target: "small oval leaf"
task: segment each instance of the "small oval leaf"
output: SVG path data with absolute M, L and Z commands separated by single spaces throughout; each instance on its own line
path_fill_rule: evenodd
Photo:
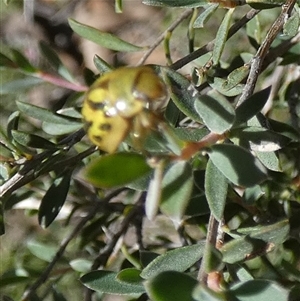
M 92 162 L 87 167 L 85 173 L 87 180 L 97 187 L 108 188 L 124 185 L 144 176 L 151 171 L 150 165 L 148 165 L 144 156 L 134 153 L 121 152 L 100 157 Z
M 217 167 L 213 164 L 212 160 L 209 160 L 206 167 L 205 176 L 205 192 L 208 203 L 211 211 L 215 218 L 219 221 L 223 218 L 223 213 L 226 201 L 228 186 L 227 180 Z
M 167 271 L 173 271 L 184 272 L 198 261 L 203 255 L 205 244 L 204 242 L 197 244 L 183 247 L 179 248 L 169 251 L 164 254 L 157 257 L 146 266 L 141 273 L 140 276 L 145 279 L 148 279 L 156 276 L 162 272 Z
M 131 284 L 135 284 L 140 283 L 144 280 L 140 276 L 141 271 L 137 269 L 133 268 L 128 268 L 120 271 L 117 275 L 117 279 L 123 282 L 124 282 Z
M 267 179 L 267 172 L 266 168 L 262 165 L 258 159 L 253 156 L 250 152 L 245 149 L 235 145 L 227 144 L 218 144 L 212 146 L 209 155 L 215 166 L 232 182 L 237 185 L 248 187 L 253 186 Z
M 165 81 L 171 89 L 171 97 L 173 101 L 180 111 L 182 111 L 185 115 L 189 117 L 195 121 L 202 122 L 202 121 L 194 106 L 197 95 L 198 97 L 198 92 L 190 82 L 190 81 L 180 74 L 169 68 L 161 68 L 163 77 L 164 77 Z
M 233 125 L 235 118 L 235 113 L 233 108 L 231 104 L 227 100 L 220 98 L 217 100 L 207 95 L 200 95 L 195 103 L 195 108 L 198 113 L 203 120 L 205 124 L 211 131 L 216 133 L 221 134 L 227 131 Z
M 117 279 L 117 273 L 109 271 L 97 270 L 99 271 L 93 271 L 82 276 L 80 280 L 87 287 L 93 290 L 103 293 L 121 295 L 137 296 L 145 292 L 144 286 L 139 283 L 134 284 L 121 281 Z
M 190 165 L 186 162 L 178 162 L 171 167 L 164 176 L 162 184 L 162 188 L 161 203 L 160 208 L 162 212 L 171 218 L 174 222 L 179 223 L 184 213 L 191 195 L 193 184 L 192 169 Z
M 247 99 L 241 104 L 236 108 L 236 117 L 234 126 L 237 126 L 247 121 L 261 111 L 263 108 L 268 99 L 271 88 L 269 87 L 256 93 Z
M 234 70 L 227 76 L 227 80 L 224 82 L 223 87 L 225 89 L 229 90 L 233 88 L 239 84 L 248 74 L 249 73 L 250 65 L 248 64 Z
M 291 140 L 287 137 L 279 134 L 273 131 L 261 127 L 257 127 L 253 126 L 255 127 L 239 128 L 231 131 L 230 136 L 238 139 L 239 143 L 238 144 L 245 147 L 249 148 L 254 151 L 267 152 L 271 152 L 276 151 L 287 145 Z
M 32 254 L 38 258 L 47 262 L 51 262 L 56 253 L 58 249 L 57 246 L 42 243 L 32 240 L 31 240 L 27 242 L 27 247 Z

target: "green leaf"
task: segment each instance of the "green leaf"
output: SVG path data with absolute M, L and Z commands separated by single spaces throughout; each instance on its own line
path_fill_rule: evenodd
M 70 124 L 61 124 L 55 123 L 43 122 L 42 124 L 42 128 L 44 132 L 50 135 L 55 135 L 53 136 L 59 135 L 63 135 L 71 133 L 78 130 L 82 128 L 82 123 L 78 122 L 70 122 Z
M 82 258 L 78 258 L 69 262 L 70 266 L 76 271 L 82 273 L 86 273 L 90 271 L 93 263 L 89 260 Z
M 280 172 L 282 171 L 282 169 L 280 161 L 276 153 L 274 152 L 260 152 L 256 151 L 255 153 L 257 157 L 264 166 L 270 170 Z
M 300 141 L 300 132 L 293 127 L 286 123 L 277 121 L 272 119 L 268 119 L 268 121 L 272 130 L 276 131 L 275 132 L 290 138 L 291 139 L 296 141 Z
M 72 118 L 54 113 L 49 110 L 27 103 L 19 101 L 16 102 L 16 103 L 20 111 L 25 114 L 41 121 L 51 123 L 62 125 L 74 125 L 78 126 L 79 122 L 78 123 L 78 119 Z
M 129 43 L 123 40 L 112 34 L 105 32 L 103 32 L 97 29 L 78 22 L 73 19 L 69 19 L 69 24 L 73 31 L 84 38 L 93 42 L 105 48 L 117 51 L 128 52 L 142 51 L 144 48 Z
M 51 262 L 57 251 L 58 247 L 53 245 L 45 244 L 31 240 L 27 242 L 27 247 L 31 253 L 40 259 L 47 262 Z
M 243 282 L 251 280 L 255 279 L 254 278 L 251 274 L 248 268 L 246 267 L 248 266 L 242 265 L 244 266 L 240 265 L 236 268 L 238 269 L 235 269 L 236 273 L 237 276 L 240 281 Z
M 228 184 L 227 180 L 217 167 L 213 164 L 212 160 L 209 160 L 206 167 L 205 176 L 205 192 L 209 207 L 211 211 L 215 218 L 219 221 L 223 218 L 223 213 L 226 202 L 227 192 L 228 188 Z
M 165 110 L 164 115 L 164 116 L 166 120 L 170 125 L 174 127 L 176 126 L 179 119 L 181 113 L 180 111 L 173 101 L 169 101 Z
M 122 295 L 137 296 L 145 292 L 144 286 L 139 283 L 134 284 L 121 281 L 117 278 L 118 274 L 114 272 L 108 271 L 99 270 L 88 273 L 81 277 L 81 282 L 87 287 L 98 292 L 110 294 Z
M 20 112 L 16 111 L 9 116 L 7 123 L 7 138 L 11 141 L 13 140 L 13 136 L 12 132 L 13 130 L 17 130 L 18 128 L 19 121 L 20 117 Z
M 13 57 L 14 62 L 18 65 L 19 68 L 26 72 L 31 73 L 35 73 L 37 70 L 28 60 L 24 55 L 17 50 L 15 49 L 11 49 L 11 50 Z
M 243 196 L 243 201 L 248 205 L 254 205 L 254 204 L 259 198 L 265 194 L 266 193 L 262 190 L 260 185 L 256 185 L 245 189 Z
M 271 87 L 269 87 L 265 89 L 258 92 L 254 94 L 243 102 L 242 104 L 237 107 L 235 113 L 236 113 L 236 117 L 234 126 L 237 126 L 241 124 L 246 122 L 262 110 L 268 99 Z
M 255 279 L 257 280 L 252 280 L 237 284 L 232 287 L 231 291 L 236 298 L 241 301 L 264 301 L 268 300 L 285 301 L 289 300 L 289 293 L 288 289 L 284 288 L 278 284 L 272 281 L 263 279 Z
M 283 29 L 283 34 L 284 34 L 290 37 L 294 37 L 299 31 L 300 21 L 300 17 L 299 8 L 298 11 L 294 13 L 288 18 L 284 24 Z
M 217 100 L 207 95 L 200 95 L 195 103 L 195 108 L 205 124 L 211 131 L 216 133 L 221 134 L 227 131 L 233 125 L 235 118 L 235 113 L 233 108 L 231 104 L 226 100 L 222 98 Z
M 134 284 L 141 283 L 143 280 L 140 276 L 141 271 L 137 269 L 133 268 L 130 268 L 122 270 L 116 275 L 117 279 L 123 282 L 125 282 L 129 284 Z
M 74 80 L 74 78 L 70 72 L 63 64 L 58 55 L 54 52 L 52 48 L 48 46 L 45 42 L 41 41 L 39 47 L 40 45 L 40 48 L 45 57 L 49 62 L 54 69 L 60 75 L 67 80 L 71 82 L 75 81 Z
M 177 162 L 168 170 L 163 179 L 162 185 L 162 189 L 161 202 L 160 208 L 163 213 L 171 218 L 175 223 L 179 223 L 184 213 L 191 195 L 193 184 L 192 169 L 188 162 Z
M 56 148 L 56 145 L 50 141 L 39 136 L 21 131 L 19 131 L 13 130 L 12 133 L 13 139 L 18 143 L 27 147 L 42 149 L 52 149 Z
M 115 12 L 118 13 L 122 13 L 123 11 L 123 0 L 115 0 Z
M 96 54 L 93 59 L 93 61 L 97 69 L 101 74 L 112 71 L 113 69 L 114 68 L 110 65 L 100 57 Z
M 9 164 L 4 163 L 0 163 L 0 183 L 2 184 L 3 182 L 8 180 L 10 175 L 10 172 L 11 168 L 7 165 Z M 1 155 L 3 154 L 1 144 L 0 145 L 0 151 Z M 2 222 L 2 218 L 0 216 L 0 223 Z M 1 209 L 0 212 L 0 214 L 2 217 L 1 213 Z M 1 229 L 1 225 L 0 227 Z M 1 234 L 1 230 L 0 232 Z
M 227 80 L 218 77 L 214 77 L 213 80 L 213 82 L 208 82 L 211 87 L 216 90 L 223 95 L 230 97 L 232 97 L 241 94 L 243 90 L 244 86 L 243 84 L 238 84 L 232 88 L 231 89 L 227 89 L 226 86 Z
M 226 293 L 221 293 L 215 292 L 207 287 L 207 286 L 202 285 L 198 285 L 193 291 L 193 295 L 192 293 L 193 298 L 197 301 L 227 301 L 228 299 L 225 294 Z
M 172 271 L 183 272 L 185 271 L 197 262 L 198 262 L 203 255 L 205 244 L 205 242 L 193 245 L 177 248 L 157 257 L 144 268 L 140 275 L 142 278 L 147 279 L 154 277 L 165 271 Z
M 86 169 L 85 173 L 87 180 L 97 187 L 110 188 L 124 185 L 144 176 L 152 170 L 147 163 L 145 157 L 141 155 L 134 153 L 130 153 L 120 152 L 122 153 L 117 153 L 103 156 L 98 158 L 89 164 Z
M 220 250 L 223 255 L 223 261 L 229 263 L 234 263 L 250 259 L 254 257 L 263 255 L 280 245 L 285 241 L 289 232 L 289 225 L 287 220 L 283 220 L 276 223 L 270 225 L 264 226 L 259 225 L 254 227 L 242 228 L 237 230 L 238 234 L 247 235 L 242 237 L 235 239 L 229 242 L 222 246 Z
M 39 209 L 38 217 L 39 223 L 42 227 L 47 228 L 53 221 L 56 217 L 60 211 L 66 199 L 69 190 L 70 182 L 72 171 L 68 170 L 68 171 L 63 173 L 56 178 L 44 196 L 41 202 Z
M 211 152 L 209 152 L 209 156 L 212 161 L 217 168 L 232 182 L 237 185 L 248 187 L 253 186 L 267 179 L 267 172 L 264 166 L 247 150 L 235 145 L 227 144 L 218 144 L 211 147 Z
M 199 7 L 204 5 L 208 3 L 207 2 L 206 0 L 142 0 L 142 3 L 153 6 L 160 6 L 179 7 Z
M 179 73 L 171 69 L 167 68 L 162 68 L 162 74 L 164 78 L 166 83 L 167 83 L 171 90 L 171 97 L 173 101 L 180 111 L 182 111 L 185 115 L 189 117 L 193 120 L 201 123 L 202 121 L 197 112 L 194 105 L 198 95 L 197 91 L 191 83 L 183 76 Z
M 24 90 L 26 90 L 35 86 L 38 84 L 42 83 L 43 81 L 42 79 L 29 76 L 26 76 L 26 77 L 22 79 L 18 79 L 10 81 L 5 83 L 1 83 L 0 88 L 0 95 L 10 94 L 14 94 L 22 92 Z
M 185 274 L 179 272 L 171 271 L 167 271 L 161 273 L 154 278 L 146 282 L 145 286 L 148 294 L 153 301 L 193 301 L 192 294 L 193 290 L 199 282 L 197 280 Z
M 237 86 L 242 80 L 246 78 L 249 72 L 250 66 L 251 65 L 247 64 L 234 70 L 228 75 L 226 80 L 223 85 L 223 88 L 229 90 Z
M 204 11 L 198 16 L 193 25 L 194 28 L 203 28 L 205 24 L 210 18 L 215 11 L 216 11 L 219 6 L 219 3 L 212 3 L 214 4 L 210 4 L 205 8 L 204 6 Z
M 215 44 L 212 55 L 214 65 L 217 65 L 219 62 L 226 42 L 229 29 L 234 9 L 229 9 L 226 14 L 222 22 L 219 27 L 215 40 Z
M 197 142 L 201 140 L 204 137 L 209 134 L 210 131 L 205 127 L 200 128 L 182 127 L 173 128 L 175 133 L 179 138 L 180 139 L 184 141 L 193 141 Z
M 288 144 L 291 140 L 287 137 L 279 134 L 275 132 L 262 127 L 257 127 L 253 126 L 253 127 L 240 128 L 230 131 L 230 137 L 238 140 L 238 144 L 247 148 L 249 148 L 254 151 L 265 152 L 273 152 L 278 150 L 282 148 Z

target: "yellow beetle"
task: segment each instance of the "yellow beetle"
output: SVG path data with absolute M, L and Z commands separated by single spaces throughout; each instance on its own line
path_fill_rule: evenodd
M 90 140 L 102 150 L 109 153 L 115 152 L 120 144 L 130 132 L 133 139 L 137 141 L 142 140 L 149 130 L 157 128 L 160 112 L 162 108 L 165 104 L 168 96 L 167 89 L 164 83 L 151 67 L 147 66 L 139 67 L 122 67 L 107 73 L 102 76 L 92 85 L 87 93 L 83 104 L 82 113 L 86 123 L 87 132 Z

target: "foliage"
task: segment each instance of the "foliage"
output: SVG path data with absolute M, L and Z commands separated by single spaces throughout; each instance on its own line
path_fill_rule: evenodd
M 0 283 L 3 300 L 107 300 L 107 295 L 117 295 L 124 300 L 180 301 L 255 300 L 298 301 L 300 293 L 300 88 L 299 61 L 300 55 L 300 10 L 296 1 L 290 0 L 280 8 L 261 10 L 237 7 L 226 10 L 217 5 L 194 1 L 150 0 L 143 3 L 163 7 L 166 23 L 171 14 L 175 20 L 156 41 L 146 47 L 130 43 L 110 33 L 104 32 L 69 18 L 69 25 L 77 35 L 117 52 L 144 52 L 138 64 L 143 65 L 156 47 L 163 42 L 167 64 L 152 66 L 166 85 L 170 98 L 162 116 L 137 148 L 128 135 L 116 152 L 108 155 L 98 150 L 86 139 L 80 111 L 85 92 L 97 76 L 85 69 L 80 76 L 71 73 L 51 46 L 41 41 L 40 51 L 47 65 L 33 64 L 22 51 L 5 45 L 0 54 L 1 73 L 14 75 L 1 84 L 1 110 L 10 114 L 0 128 L 1 169 L 1 190 L 0 229 L 3 236 Z M 30 90 L 45 83 L 68 90 L 68 97 L 59 108 L 46 108 L 29 102 L 27 96 Z M 174 54 L 171 45 L 174 39 L 184 40 L 183 36 L 172 36 L 178 26 L 189 37 L 186 42 L 190 49 L 173 63 Z M 25 201 L 32 201 L 17 225 L 24 233 L 16 242 L 7 222 L 19 208 L 24 208 Z M 95 54 L 95 65 L 101 74 L 116 68 Z M 276 0 L 250 4 L 258 8 L 282 3 Z M 205 42 L 198 36 L 213 31 L 214 40 Z M 210 27 L 210 22 L 223 18 L 215 32 Z M 15 111 L 8 105 L 9 97 L 22 94 L 14 99 Z M 238 44 L 234 36 L 239 36 L 247 46 Z M 116 8 L 122 11 L 122 1 L 116 1 Z M 23 224 L 32 223 L 27 232 Z M 267 21 L 262 27 L 260 21 L 265 17 Z M 131 79 L 127 85 L 135 85 Z M 272 13 L 274 20 L 267 18 Z

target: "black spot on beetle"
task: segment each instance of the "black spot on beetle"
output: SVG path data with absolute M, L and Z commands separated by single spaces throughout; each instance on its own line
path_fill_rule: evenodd
M 105 106 L 105 103 L 103 102 L 95 102 L 89 99 L 87 99 L 87 103 L 90 108 L 91 109 L 95 111 L 98 110 L 103 110 Z
M 97 142 L 101 142 L 102 141 L 102 137 L 97 135 L 93 135 L 93 137 L 92 135 L 93 139 L 97 141 Z
M 103 131 L 110 131 L 112 127 L 112 125 L 108 123 L 102 123 L 101 125 L 100 123 L 99 129 Z

